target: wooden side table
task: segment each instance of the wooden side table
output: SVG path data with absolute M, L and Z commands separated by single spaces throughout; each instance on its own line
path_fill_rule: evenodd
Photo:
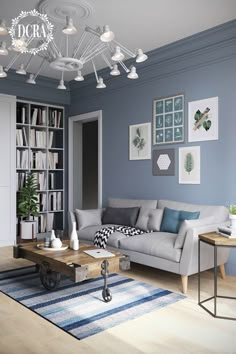
M 213 316 L 217 318 L 236 320 L 236 318 L 232 317 L 218 316 L 217 313 L 217 298 L 234 299 L 236 300 L 236 297 L 233 297 L 218 295 L 217 286 L 217 248 L 220 247 L 236 247 L 236 238 L 227 238 L 218 234 L 215 232 L 211 232 L 209 233 L 201 234 L 199 235 L 198 246 L 198 304 L 205 310 Z M 213 247 L 214 247 L 214 295 L 208 298 L 201 301 L 200 296 L 200 279 L 201 281 L 200 272 L 200 253 L 201 251 L 200 246 L 201 242 L 203 242 Z M 213 299 L 214 299 L 214 312 L 212 312 L 203 305 L 206 302 Z

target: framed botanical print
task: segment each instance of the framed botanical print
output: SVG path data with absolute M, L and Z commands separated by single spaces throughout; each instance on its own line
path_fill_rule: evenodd
M 184 142 L 184 97 L 183 93 L 178 95 L 164 98 L 157 99 L 153 101 L 153 145 L 176 143 Z
M 179 183 L 182 184 L 200 184 L 200 146 L 189 146 L 187 147 L 179 148 Z
M 145 123 L 141 124 L 131 125 L 129 127 L 129 159 L 132 160 L 140 160 L 151 159 L 151 123 Z

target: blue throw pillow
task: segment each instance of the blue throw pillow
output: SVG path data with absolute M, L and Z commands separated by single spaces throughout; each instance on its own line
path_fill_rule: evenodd
M 164 232 L 177 233 L 178 233 L 179 226 L 180 212 L 179 210 L 175 210 L 164 207 L 164 213 L 161 225 L 160 231 Z
M 164 232 L 177 233 L 179 232 L 179 230 L 181 223 L 185 220 L 194 220 L 199 218 L 200 212 L 191 212 L 179 210 L 170 209 L 165 207 L 160 231 Z

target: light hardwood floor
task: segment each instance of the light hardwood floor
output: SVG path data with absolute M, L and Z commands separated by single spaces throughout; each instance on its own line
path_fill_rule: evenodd
M 0 292 L 0 354 L 58 354 L 87 353 L 102 354 L 181 353 L 236 353 L 236 321 L 215 319 L 197 305 L 197 275 L 189 277 L 187 298 L 183 300 L 159 310 L 154 311 L 86 339 L 79 341 L 11 299 Z M 132 269 L 123 274 L 175 292 L 181 292 L 181 279 L 177 275 L 135 264 L 132 264 Z M 12 247 L 0 248 L 0 271 L 23 266 L 30 263 L 24 260 L 12 258 Z M 218 278 L 220 293 L 236 296 L 236 277 L 226 276 L 225 280 Z M 212 290 L 212 271 L 202 272 L 202 296 L 209 296 Z M 224 314 L 236 315 L 236 300 L 222 300 L 221 308 Z

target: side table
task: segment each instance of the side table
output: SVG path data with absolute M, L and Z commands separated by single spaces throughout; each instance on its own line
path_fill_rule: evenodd
M 236 318 L 232 317 L 218 316 L 217 313 L 217 298 L 234 299 L 236 300 L 236 297 L 233 297 L 218 295 L 217 282 L 217 247 L 236 247 L 236 238 L 227 238 L 218 234 L 215 232 L 209 232 L 211 233 L 200 234 L 198 242 L 198 304 L 205 310 L 209 313 L 216 318 L 236 320 Z M 201 247 L 200 249 L 201 242 L 203 242 L 213 247 L 214 247 L 214 295 L 208 298 L 201 301 L 200 296 L 200 291 L 201 291 L 200 287 L 201 285 L 200 266 L 201 258 L 200 260 L 201 252 Z M 214 312 L 212 312 L 207 308 L 203 304 L 208 301 L 214 299 Z

